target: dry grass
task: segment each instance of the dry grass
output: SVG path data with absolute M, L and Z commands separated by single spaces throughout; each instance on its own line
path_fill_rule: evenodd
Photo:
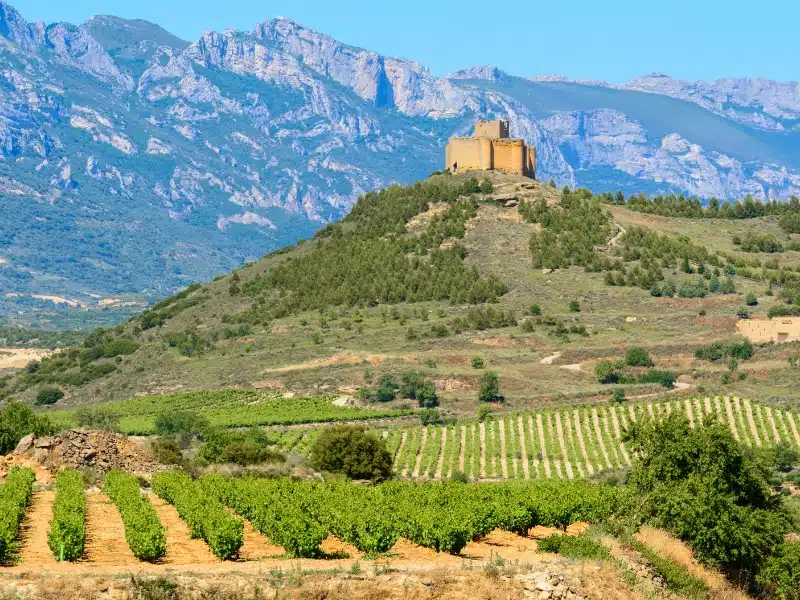
M 636 536 L 637 540 L 645 544 L 662 557 L 670 560 L 682 567 L 692 575 L 706 583 L 710 590 L 713 597 L 722 600 L 746 600 L 750 598 L 747 594 L 733 585 L 720 573 L 698 563 L 691 551 L 686 545 L 666 532 L 648 527 L 643 527 Z

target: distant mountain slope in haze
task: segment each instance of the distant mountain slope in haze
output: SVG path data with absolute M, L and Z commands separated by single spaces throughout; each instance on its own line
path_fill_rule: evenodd
M 55 295 L 95 309 L 104 298 L 131 295 L 141 301 L 162 296 L 191 281 L 205 279 L 294 240 L 347 213 L 358 194 L 395 182 L 413 182 L 443 167 L 443 147 L 450 135 L 469 133 L 476 118 L 511 118 L 512 133 L 537 146 L 540 178 L 602 190 L 620 188 L 628 192 L 684 192 L 709 197 L 787 197 L 800 191 L 800 108 L 795 85 L 752 80 L 731 84 L 691 84 L 650 76 L 619 89 L 604 83 L 511 77 L 496 67 L 479 67 L 445 77 L 434 77 L 423 65 L 346 45 L 286 19 L 267 20 L 252 31 L 208 32 L 191 44 L 153 24 L 107 16 L 94 17 L 82 25 L 29 23 L 12 7 L 0 2 L 0 201 L 7 216 L 0 226 L 0 315 L 54 307 L 49 300 L 33 299 L 32 295 Z

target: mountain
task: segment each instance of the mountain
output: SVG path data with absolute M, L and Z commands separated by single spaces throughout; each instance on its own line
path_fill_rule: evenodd
M 750 80 L 701 84 L 650 76 L 619 86 L 552 77 L 529 79 L 508 75 L 496 67 L 480 67 L 437 78 L 418 62 L 389 57 L 344 44 L 286 19 L 272 19 L 249 31 L 208 32 L 191 44 L 150 23 L 100 15 L 80 25 L 29 23 L 11 6 L 0 2 L 0 197 L 6 217 L 0 225 L 0 318 L 54 325 L 110 322 L 193 281 L 207 279 L 301 237 L 346 214 L 359 194 L 396 182 L 409 183 L 443 167 L 443 147 L 450 135 L 468 132 L 477 117 L 511 118 L 512 133 L 537 146 L 540 178 L 558 183 L 632 192 L 684 192 L 698 196 L 784 198 L 800 192 L 800 110 L 796 85 Z

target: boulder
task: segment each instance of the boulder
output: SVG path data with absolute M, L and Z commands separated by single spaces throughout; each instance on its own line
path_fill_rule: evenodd
M 35 439 L 35 433 L 30 433 L 22 438 L 17 445 L 13 453 L 20 454 L 25 453 L 31 448 L 33 444 Z

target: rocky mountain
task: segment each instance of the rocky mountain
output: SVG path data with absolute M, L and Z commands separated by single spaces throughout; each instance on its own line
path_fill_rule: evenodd
M 566 184 L 639 192 L 683 192 L 708 197 L 787 197 L 800 191 L 800 100 L 797 85 L 751 80 L 686 83 L 659 76 L 642 77 L 622 87 L 553 77 L 526 79 L 506 74 L 496 67 L 479 67 L 437 78 L 423 65 L 349 46 L 286 19 L 272 19 L 249 31 L 208 32 L 191 44 L 148 22 L 100 15 L 81 25 L 29 23 L 11 6 L 0 2 L 0 199 L 5 217 L 0 224 L 0 316 L 54 309 L 59 306 L 84 309 L 87 319 L 112 318 L 115 309 L 158 297 L 191 281 L 205 279 L 313 231 L 348 211 L 357 195 L 393 182 L 412 182 L 442 167 L 443 147 L 450 135 L 468 132 L 475 118 L 505 117 L 512 120 L 512 132 L 537 147 L 540 177 Z

